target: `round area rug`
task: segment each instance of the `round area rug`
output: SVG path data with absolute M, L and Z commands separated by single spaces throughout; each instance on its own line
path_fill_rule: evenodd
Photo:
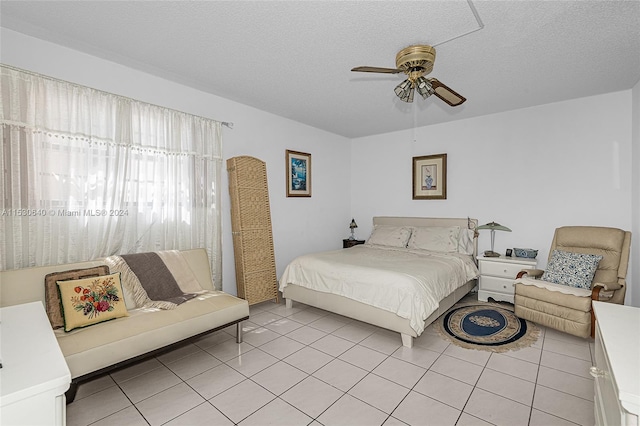
M 539 339 L 540 330 L 533 324 L 525 320 L 516 317 L 512 310 L 493 303 L 476 303 L 467 305 L 456 305 L 438 319 L 440 333 L 457 345 L 462 347 L 495 352 L 503 352 L 518 349 L 529 346 Z

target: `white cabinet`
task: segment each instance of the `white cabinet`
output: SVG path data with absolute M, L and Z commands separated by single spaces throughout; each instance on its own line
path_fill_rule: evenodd
M 537 261 L 533 259 L 499 256 L 501 257 L 477 257 L 480 274 L 479 281 L 478 300 L 485 301 L 490 297 L 497 301 L 506 301 L 512 303 L 514 302 L 514 290 L 513 283 L 518 273 L 524 269 L 535 269 L 537 265 Z
M 640 337 L 637 332 L 637 328 L 640 323 L 640 308 L 594 301 L 593 306 L 596 318 L 595 357 L 595 363 L 590 372 L 594 378 L 595 394 L 595 415 L 596 425 L 611 426 L 638 426 L 640 411 Z
M 71 380 L 71 375 L 53 332 L 41 301 L 25 304 L 0 308 L 0 357 L 2 364 L 0 371 L 0 420 L 3 425 L 64 425 L 66 421 L 66 403 L 64 394 L 69 387 Z

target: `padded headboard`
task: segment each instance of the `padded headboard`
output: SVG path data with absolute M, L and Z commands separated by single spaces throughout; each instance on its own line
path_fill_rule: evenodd
M 373 225 L 392 226 L 434 227 L 460 226 L 461 229 L 477 229 L 478 223 L 478 219 L 466 218 L 439 218 L 417 217 L 398 217 L 381 216 L 377 217 L 373 217 Z M 474 240 L 474 259 L 477 255 L 477 231 Z

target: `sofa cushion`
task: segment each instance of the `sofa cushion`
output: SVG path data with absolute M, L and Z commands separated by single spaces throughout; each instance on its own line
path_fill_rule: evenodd
M 551 258 L 541 279 L 553 283 L 586 289 L 590 289 L 598 264 L 603 257 L 600 255 L 568 252 L 559 250 L 553 250 Z
M 68 332 L 76 328 L 81 328 L 128 315 L 123 296 L 119 273 L 77 280 L 57 281 L 64 319 L 64 330 Z
M 52 328 L 56 329 L 64 326 L 64 319 L 62 314 L 60 298 L 57 286 L 57 281 L 61 281 L 74 280 L 105 275 L 109 274 L 109 268 L 105 265 L 90 268 L 76 269 L 59 272 L 55 272 L 47 274 L 44 279 L 45 291 L 45 306 L 47 315 L 51 324 Z
M 74 330 L 68 333 L 58 330 L 54 331 L 60 347 L 65 357 L 73 378 L 98 370 L 190 337 L 250 316 L 247 301 L 219 291 L 203 291 L 194 298 L 172 310 L 163 310 L 152 308 L 142 308 L 131 310 L 128 317 L 94 325 L 88 328 Z

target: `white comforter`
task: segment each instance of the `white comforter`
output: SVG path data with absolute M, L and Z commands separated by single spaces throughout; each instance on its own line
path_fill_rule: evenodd
M 455 253 L 442 253 L 418 250 L 388 248 L 379 246 L 359 245 L 352 248 L 304 255 L 293 260 L 286 268 L 281 278 L 279 287 L 281 291 L 290 283 L 317 291 L 336 294 L 395 313 L 403 318 L 409 319 L 411 326 L 419 336 L 424 329 L 424 320 L 438 308 L 440 301 L 454 290 L 480 274 L 471 256 Z

